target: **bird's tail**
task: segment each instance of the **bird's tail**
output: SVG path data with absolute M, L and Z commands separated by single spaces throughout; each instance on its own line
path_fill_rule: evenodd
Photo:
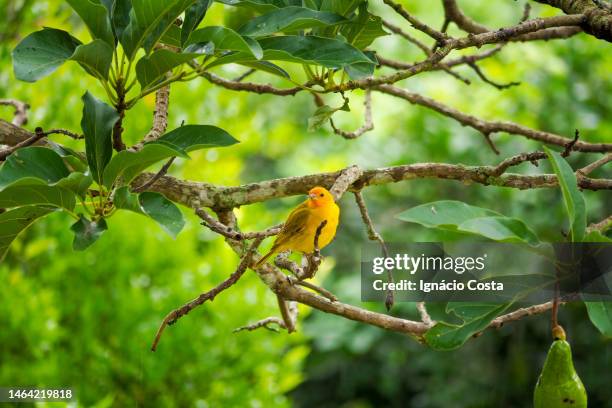
M 276 248 L 272 248 L 270 251 L 261 258 L 260 259 L 254 266 L 254 268 L 258 268 L 259 267 L 264 263 L 276 252 Z

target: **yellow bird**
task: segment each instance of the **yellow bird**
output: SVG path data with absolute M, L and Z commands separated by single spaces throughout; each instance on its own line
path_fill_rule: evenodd
M 268 258 L 277 253 L 288 250 L 297 251 L 304 253 L 314 253 L 314 240 L 317 229 L 323 221 L 328 221 L 319 234 L 318 245 L 319 249 L 323 248 L 331 242 L 334 238 L 339 220 L 339 208 L 336 204 L 332 195 L 328 190 L 322 187 L 313 187 L 308 194 L 308 199 L 297 207 L 291 212 L 276 239 L 274 244 L 269 252 L 265 255 L 256 263 L 255 268 L 261 266 Z

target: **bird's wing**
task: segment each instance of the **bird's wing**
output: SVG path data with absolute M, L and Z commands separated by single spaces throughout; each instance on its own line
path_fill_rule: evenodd
M 298 236 L 306 230 L 311 212 L 309 208 L 305 205 L 301 205 L 293 210 L 290 214 L 275 242 L 274 246 L 278 248 L 297 236 Z

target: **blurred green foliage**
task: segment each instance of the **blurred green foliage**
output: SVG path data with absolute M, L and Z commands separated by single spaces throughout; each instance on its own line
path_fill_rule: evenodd
M 263 330 L 233 334 L 232 329 L 277 313 L 274 297 L 250 271 L 236 286 L 168 328 L 155 354 L 148 347 L 164 314 L 224 279 L 238 264 L 235 256 L 216 235 L 200 227 L 196 218 L 189 214 L 187 228 L 173 241 L 154 222 L 133 214 L 120 214 L 111 220 L 108 232 L 85 253 L 72 252 L 68 217 L 54 213 L 22 235 L 0 268 L 0 385 L 73 387 L 81 406 L 176 406 L 213 407 L 326 406 L 364 407 L 387 406 L 479 408 L 477 407 L 527 407 L 549 343 L 547 316 L 529 318 L 473 340 L 457 351 L 442 353 L 429 350 L 409 338 L 302 308 L 298 333 L 288 336 Z M 375 130 L 352 142 L 333 135 L 327 125 L 313 133 L 306 132 L 307 120 L 316 108 L 307 94 L 283 98 L 225 91 L 200 80 L 172 85 L 169 129 L 184 123 L 217 125 L 242 142 L 230 148 L 197 152 L 172 167 L 171 175 L 225 185 L 334 170 L 353 163 L 368 168 L 418 162 L 493 164 L 500 160 L 477 133 L 437 114 L 384 95 L 373 94 Z M 509 120 L 570 136 L 577 127 L 586 141 L 609 141 L 612 125 L 609 110 L 611 54 L 602 42 L 583 34 L 566 41 L 507 45 L 500 54 L 479 64 L 495 81 L 522 81 L 521 85 L 501 92 L 483 83 L 466 67 L 457 70 L 474 82 L 470 87 L 441 72 L 427 73 L 405 81 L 401 85 L 487 119 Z M 456 239 L 455 235 L 397 222 L 393 215 L 420 203 L 444 199 L 460 200 L 522 219 L 545 238 L 560 241 L 565 219 L 558 189 L 520 191 L 437 180 L 415 180 L 366 190 L 364 195 L 375 223 L 387 241 L 418 241 Z M 3 28 L 0 50 L 0 96 L 24 100 L 32 105 L 28 127 L 80 129 L 81 96 L 86 89 L 101 98 L 105 92 L 74 64 L 64 65 L 57 73 L 32 85 L 14 80 L 9 53 L 21 37 L 43 26 L 63 28 L 86 40 L 87 32 L 65 2 L 31 1 L 19 20 Z M 609 389 L 610 341 L 602 338 L 588 320 L 584 307 L 570 305 L 562 309 L 561 319 L 573 348 L 575 365 L 586 386 L 592 407 L 609 407 L 612 396 Z M 342 223 L 336 240 L 324 252 L 328 257 L 317 280 L 345 301 L 359 304 L 359 246 L 367 238 L 350 195 L 342 199 Z M 248 206 L 236 211 L 243 230 L 263 228 L 281 221 L 299 197 Z M 472 0 L 461 2 L 468 14 L 492 27 L 511 24 L 519 20 L 523 10 L 519 2 L 500 2 L 493 6 Z M 124 122 L 127 143 L 137 142 L 150 127 L 154 100 L 151 94 L 132 109 Z M 373 44 L 384 55 L 408 61 L 421 59 L 420 50 L 388 35 Z M 585 192 L 590 223 L 612 213 L 610 192 Z M 494 134 L 493 138 L 503 157 L 540 147 L 522 137 Z M 360 126 L 362 93 L 350 93 L 351 112 L 338 112 L 334 117 L 338 126 L 349 129 Z M 409 9 L 435 27 L 442 24 L 441 6 L 410 1 Z M 206 17 L 206 22 L 240 21 L 241 14 L 216 3 Z M 416 317 L 412 303 L 395 306 L 394 315 Z M 568 159 L 575 168 L 595 159 L 596 155 L 573 155 Z M 371 2 L 372 11 L 402 23 L 378 2 Z M 524 163 L 514 171 L 551 172 L 547 163 L 538 168 Z M 250 80 L 290 85 L 264 74 L 254 74 Z M 237 77 L 245 68 L 222 68 L 226 77 Z M 551 8 L 534 7 L 532 15 L 552 15 Z M 326 96 L 329 106 L 340 106 L 340 97 Z M 0 115 L 7 120 L 13 112 L 3 106 Z M 370 309 L 383 311 L 382 305 L 367 304 Z

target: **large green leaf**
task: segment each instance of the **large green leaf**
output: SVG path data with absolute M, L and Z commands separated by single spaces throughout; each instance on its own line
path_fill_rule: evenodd
M 257 59 L 261 59 L 262 55 L 262 51 L 258 42 L 254 40 L 250 41 L 233 30 L 225 27 L 217 26 L 211 26 L 193 31 L 185 44 L 187 48 L 190 44 L 213 43 L 216 51 L 225 50 L 240 51 L 251 55 Z M 186 48 L 187 52 L 190 49 Z
M 98 2 L 94 2 L 90 0 L 67 0 L 67 1 L 85 23 L 94 39 L 99 39 L 114 47 L 114 37 L 111 26 L 109 15 L 106 8 Z
M 139 60 L 136 66 L 136 71 L 138 80 L 142 88 L 146 88 L 160 79 L 169 71 L 174 68 L 199 56 L 199 54 L 191 53 L 178 53 L 164 49 L 159 49 L 149 55 L 144 57 Z
M 397 215 L 400 220 L 419 224 L 429 228 L 436 228 L 452 230 L 457 230 L 459 225 L 469 220 L 476 218 L 495 216 L 501 216 L 501 214 L 488 209 L 472 206 L 463 202 L 451 200 L 443 200 L 420 205 L 409 209 Z
M 79 220 L 72 225 L 71 229 L 75 235 L 73 242 L 73 250 L 80 251 L 84 250 L 93 244 L 108 228 L 104 217 L 94 221 L 88 219 L 83 215 L 81 215 Z
M 193 0 L 175 0 L 172 7 L 154 27 L 145 39 L 143 45 L 147 53 L 151 51 L 156 43 L 167 31 L 171 26 L 175 25 L 176 20 L 185 10 L 188 7 L 195 1 Z
M 240 34 L 255 37 L 261 37 L 270 35 L 279 32 L 287 32 L 317 27 L 326 27 L 340 24 L 347 21 L 344 17 L 333 13 L 317 11 L 301 7 L 285 7 L 287 8 L 277 9 L 249 21 L 239 29 Z
M 116 189 L 114 196 L 113 203 L 116 208 L 121 209 L 128 210 L 140 214 L 144 215 L 144 212 L 142 208 L 138 199 L 138 195 L 130 192 L 130 188 L 127 186 L 123 186 Z
M 612 337 L 612 302 L 608 301 L 590 301 L 585 303 L 587 309 L 589 317 L 594 326 L 605 336 Z
M 33 82 L 53 72 L 61 65 L 72 56 L 75 50 L 82 42 L 73 37 L 65 31 L 51 28 L 45 28 L 42 30 L 32 33 L 22 40 L 12 52 L 14 73 L 17 79 L 29 82 Z
M 75 196 L 73 192 L 61 187 L 55 186 L 48 186 L 41 181 L 36 179 L 23 179 L 0 191 L 0 208 L 11 208 L 32 205 L 51 206 L 66 209 L 70 211 L 74 209 L 76 202 Z
M 175 238 L 185 225 L 185 221 L 181 212 L 176 205 L 160 194 L 152 192 L 144 192 L 139 195 L 139 201 L 143 212 L 154 220 L 169 234 Z
M 114 0 L 112 6 L 111 19 L 114 32 L 117 39 L 121 38 L 124 31 L 129 24 L 130 20 L 130 12 L 132 8 L 131 0 Z
M 83 66 L 92 76 L 106 80 L 108 79 L 108 75 L 113 56 L 113 48 L 104 41 L 99 39 L 96 39 L 90 43 L 81 45 L 76 48 L 70 59 L 77 62 Z
M 92 176 L 99 184 L 102 184 L 103 171 L 110 160 L 112 155 L 112 133 L 113 127 L 119 118 L 117 112 L 111 107 L 94 97 L 87 91 L 82 98 L 84 103 L 83 114 L 81 122 L 81 126 L 85 137 L 86 150 L 86 154 Z
M 186 152 L 204 148 L 228 146 L 239 142 L 223 130 L 214 126 L 204 125 L 184 125 L 164 135 L 155 141 L 148 143 L 138 152 L 126 151 L 120 152 L 114 156 L 104 172 L 104 184 L 110 188 L 117 178 L 121 175 L 123 183 L 128 183 L 142 171 L 156 162 L 175 156 L 188 157 Z
M 208 9 L 212 5 L 212 0 L 196 0 L 185 12 L 184 21 L 181 28 L 180 43 L 181 45 L 185 44 L 188 38 L 192 31 L 196 29 L 203 19 Z
M 359 6 L 367 0 L 321 0 L 320 10 L 333 12 L 339 14 L 343 16 L 347 16 L 356 11 Z
M 68 176 L 70 173 L 63 160 L 57 153 L 50 149 L 43 147 L 32 146 L 20 149 L 10 155 L 0 168 L 0 190 L 24 178 L 32 178 L 41 180 L 46 184 L 53 184 Z
M 570 224 L 570 237 L 572 242 L 581 242 L 584 236 L 586 225 L 586 207 L 584 198 L 579 190 L 577 186 L 577 180 L 573 170 L 564 158 L 558 153 L 551 150 L 544 146 L 544 149 L 548 157 L 554 172 L 557 176 L 564 200 L 566 210 Z
M 129 23 L 125 28 L 121 34 L 120 41 L 129 59 L 133 59 L 136 53 L 139 48 L 145 46 L 150 50 L 157 40 L 162 37 L 169 25 L 173 23 L 178 16 L 191 4 L 193 0 L 132 0 L 132 8 L 129 14 Z
M 55 210 L 53 208 L 33 206 L 26 206 L 7 211 L 0 214 L 0 262 L 4 259 L 10 245 L 20 232 L 25 229 L 37 219 L 50 213 Z
M 534 232 L 523 222 L 519 219 L 500 216 L 495 217 L 486 217 L 471 219 L 459 225 L 458 230 L 462 232 L 466 232 L 480 235 L 493 240 L 501 242 L 523 242 L 535 245 L 540 242 Z
M 368 56 L 354 47 L 340 40 L 311 36 L 277 36 L 261 39 L 259 42 L 264 51 L 263 59 L 271 61 L 276 60 L 294 62 L 302 64 L 310 64 L 321 65 L 330 68 L 343 68 L 355 64 L 364 64 L 371 67 L 375 65 Z M 229 63 L 243 63 L 254 59 L 244 52 L 239 52 L 219 58 L 208 65 L 208 68 Z
M 343 26 L 341 32 L 349 43 L 362 50 L 369 46 L 376 38 L 387 35 L 389 34 L 383 29 L 382 20 L 380 17 L 373 15 L 367 11 L 367 3 L 363 3 L 359 8 L 359 14 L 349 23 Z
M 233 6 L 244 7 L 254 10 L 261 13 L 267 12 L 286 7 L 291 6 L 302 6 L 302 0 L 216 0 L 222 3 Z
M 416 223 L 426 227 L 475 234 L 500 242 L 523 242 L 535 245 L 540 243 L 535 233 L 521 220 L 504 216 L 491 210 L 473 206 L 459 201 L 445 200 L 416 206 L 397 215 L 400 220 Z
M 72 172 L 69 176 L 60 180 L 56 183 L 54 185 L 71 191 L 82 198 L 84 198 L 89 187 L 92 184 L 93 180 L 90 174 L 86 174 L 79 172 Z
M 131 211 L 139 214 L 148 216 L 160 224 L 164 230 L 174 237 L 181 231 L 184 226 L 185 222 L 182 214 L 175 204 L 168 200 L 161 194 L 150 192 L 145 192 L 138 195 L 130 192 L 128 186 L 124 186 L 117 189 L 115 194 L 114 203 L 117 208 Z
M 493 319 L 501 314 L 508 309 L 511 303 L 499 304 L 475 303 L 464 302 L 460 303 L 449 303 L 446 310 L 454 312 L 457 316 L 463 320 L 463 324 L 453 324 L 442 322 L 437 323 L 425 333 L 424 337 L 428 345 L 434 349 L 439 350 L 450 350 L 458 348 L 462 345 L 473 335 L 485 329 Z

